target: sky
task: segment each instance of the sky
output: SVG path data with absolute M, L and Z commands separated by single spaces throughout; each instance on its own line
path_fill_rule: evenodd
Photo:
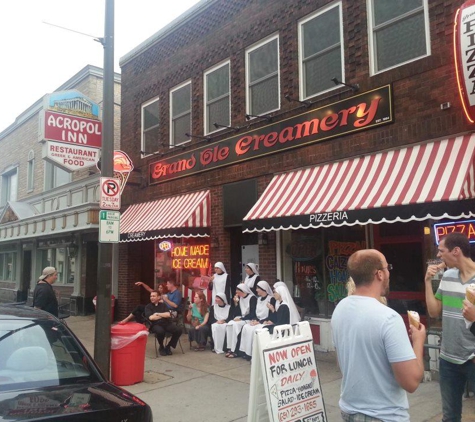
M 99 42 L 94 41 L 94 37 L 102 37 L 104 33 L 105 0 L 0 0 L 0 132 L 14 122 L 15 118 L 44 95 L 55 90 L 88 64 L 103 68 L 103 48 Z M 114 59 L 116 72 L 120 72 L 119 59 L 194 5 L 200 0 L 115 0 L 115 46 Z M 56 25 L 93 36 L 82 35 L 47 24 Z

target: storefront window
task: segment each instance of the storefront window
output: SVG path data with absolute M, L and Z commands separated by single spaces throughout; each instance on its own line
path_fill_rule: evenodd
M 6 252 L 4 253 L 0 253 L 0 281 L 15 281 L 16 277 L 16 252 Z
M 66 284 L 74 282 L 75 266 L 75 258 L 69 256 L 66 247 L 60 247 L 56 248 L 42 249 L 38 251 L 39 257 L 40 268 L 38 268 L 38 273 L 41 273 L 42 269 L 48 266 L 52 266 L 55 267 L 58 273 L 58 277 L 56 281 L 57 284 Z
M 424 223 L 415 221 L 413 222 L 386 224 L 375 225 L 373 230 L 375 248 L 381 251 L 393 268 L 390 275 L 390 292 L 387 305 L 405 317 L 408 310 L 417 311 L 421 316 L 426 314 L 425 305 L 424 277 L 426 266 L 424 256 Z
M 157 289 L 159 284 L 170 279 L 176 280 L 180 285 L 190 288 L 207 288 L 208 278 L 212 273 L 212 267 L 209 254 L 210 250 L 209 239 L 195 238 L 185 238 L 183 239 L 163 239 L 155 241 L 155 279 L 154 288 Z
M 429 234 L 427 228 L 430 223 L 414 221 L 402 223 L 382 224 L 367 226 L 340 227 L 289 231 L 282 234 L 282 276 L 292 291 L 296 304 L 305 309 L 306 316 L 329 318 L 339 301 L 347 296 L 346 283 L 348 279 L 347 264 L 348 258 L 356 251 L 367 247 L 365 236 L 369 235 L 374 248 L 382 252 L 393 268 L 390 274 L 390 291 L 388 297 L 388 306 L 395 310 L 405 318 L 408 310 L 417 311 L 425 319 L 426 313 L 424 277 L 428 259 L 436 258 L 437 252 L 436 240 L 433 229 Z M 469 223 L 463 224 L 445 220 L 436 222 L 440 225 L 439 232 L 445 230 L 445 223 L 452 231 L 453 226 L 470 234 Z M 475 255 L 475 244 L 472 244 L 472 251 Z M 436 282 L 433 290 L 437 289 Z
M 304 309 L 308 316 L 317 316 L 330 317 L 337 303 L 348 294 L 345 287 L 348 277 L 346 267 L 347 261 L 350 255 L 357 250 L 366 248 L 365 232 L 362 226 L 310 230 L 304 230 L 292 232 L 291 241 L 286 247 L 286 253 L 292 258 L 293 278 L 293 293 L 297 304 Z

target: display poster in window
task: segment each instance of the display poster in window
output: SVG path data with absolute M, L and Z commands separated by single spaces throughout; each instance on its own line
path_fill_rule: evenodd
M 157 285 L 169 279 L 174 279 L 185 288 L 206 290 L 209 284 L 211 267 L 210 260 L 210 247 L 208 242 L 201 239 L 168 239 L 156 241 L 155 256 L 155 284 Z
M 324 302 L 326 299 L 326 291 L 324 287 L 322 273 L 322 253 L 319 240 L 314 236 L 302 235 L 298 235 L 292 237 L 292 242 L 286 247 L 286 253 L 292 257 L 292 265 L 294 286 L 292 292 L 297 305 L 306 309 L 306 313 L 317 314 L 324 313 Z
M 326 300 L 326 291 L 325 291 L 322 278 L 319 273 L 318 268 L 318 262 L 316 258 L 309 261 L 293 261 L 294 283 L 294 290 L 293 295 L 298 305 L 310 311 L 312 309 L 317 305 L 319 309 L 315 309 L 316 313 L 323 312 L 323 308 L 322 301 Z
M 332 240 L 328 242 L 327 253 L 325 257 L 325 264 L 328 277 L 327 290 L 328 300 L 335 303 L 347 296 L 346 284 L 348 280 L 347 263 L 348 260 L 351 255 L 358 250 L 364 249 L 366 246 L 365 242 L 359 241 L 342 241 Z

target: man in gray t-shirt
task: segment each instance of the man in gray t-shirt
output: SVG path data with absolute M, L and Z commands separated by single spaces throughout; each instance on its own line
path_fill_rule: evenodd
M 409 421 L 408 406 L 406 391 L 415 392 L 423 376 L 423 347 L 426 334 L 425 327 L 421 324 L 418 330 L 412 325 L 410 329 L 414 347 L 412 347 L 403 321 L 399 314 L 379 302 L 380 296 L 386 296 L 389 291 L 389 271 L 391 267 L 379 250 L 359 250 L 348 259 L 348 271 L 356 286 L 354 294 L 342 300 L 333 313 L 331 324 L 340 367 L 343 375 L 340 402 L 343 420 L 350 421 L 363 415 L 379 420 L 399 422 Z

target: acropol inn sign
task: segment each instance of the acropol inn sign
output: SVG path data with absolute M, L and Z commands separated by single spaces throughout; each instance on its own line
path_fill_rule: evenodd
M 387 85 L 294 117 L 271 124 L 246 133 L 234 136 L 221 141 L 154 162 L 149 164 L 149 183 L 154 184 L 233 164 L 266 155 L 275 153 L 381 125 L 393 122 L 392 97 L 391 85 Z

